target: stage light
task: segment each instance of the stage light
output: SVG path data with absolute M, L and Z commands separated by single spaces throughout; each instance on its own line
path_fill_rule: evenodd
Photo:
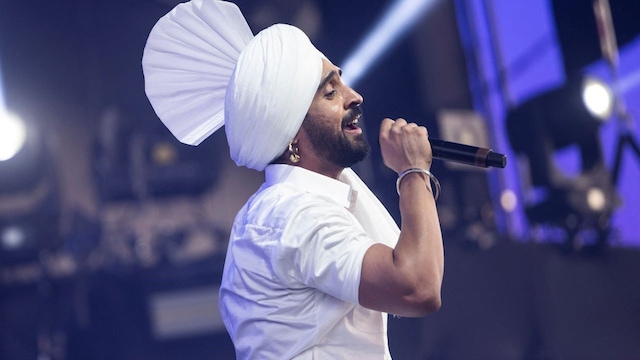
M 15 115 L 10 115 L 2 118 L 0 128 L 0 197 L 4 194 L 22 194 L 35 190 L 56 164 L 52 162 L 50 145 L 52 145 L 48 139 L 44 137 L 45 131 L 34 121 L 29 121 L 29 117 L 19 118 Z
M 351 55 L 347 57 L 342 66 L 343 74 L 343 81 L 351 86 L 355 86 L 355 84 L 366 72 L 380 56 L 383 52 L 389 48 L 390 44 L 401 36 L 434 4 L 435 0 L 397 0 L 386 13 L 384 16 Z
M 177 162 L 178 157 L 178 153 L 175 145 L 168 142 L 159 142 L 154 145 L 153 144 L 151 157 L 154 164 L 162 166 L 167 166 L 172 165 Z
M 507 213 L 511 213 L 512 212 L 517 208 L 518 204 L 517 196 L 515 195 L 514 191 L 510 190 L 511 189 L 507 189 L 502 192 L 502 193 L 500 197 L 500 203 L 502 207 Z
M 590 209 L 595 212 L 599 212 L 604 210 L 607 202 L 604 191 L 601 188 L 593 187 L 588 190 L 586 194 L 587 198 L 587 203 Z
M 611 116 L 614 104 L 614 95 L 610 87 L 602 81 L 596 78 L 590 77 L 586 77 L 583 83 L 582 98 L 584 104 L 588 111 L 595 117 L 602 120 L 606 120 Z
M 611 175 L 605 164 L 600 142 L 599 126 L 610 114 L 612 102 L 608 89 L 602 82 L 592 78 L 587 79 L 571 78 L 562 86 L 532 98 L 509 111 L 506 122 L 509 141 L 521 160 L 519 164 L 525 198 L 525 212 L 529 223 L 535 227 L 540 225 L 565 230 L 567 243 L 578 244 L 580 234 L 594 230 L 601 245 L 607 241 L 609 220 L 614 210 L 620 203 Z M 578 173 L 565 171 L 567 165 L 574 167 L 567 161 L 562 162 L 557 155 L 561 151 L 566 153 L 577 152 Z
M 557 175 L 563 171 L 555 166 L 554 152 L 576 146 L 580 152 L 582 172 L 603 163 L 599 132 L 602 121 L 591 114 L 584 105 L 582 98 L 583 80 L 579 79 L 571 79 L 563 85 L 530 99 L 509 110 L 506 121 L 507 131 L 510 143 L 515 152 L 526 157 L 530 168 L 528 174 L 531 178 L 531 185 L 536 186 L 551 186 L 563 175 Z
M 59 239 L 59 220 L 58 203 L 52 199 L 45 199 L 44 203 L 38 204 L 18 215 L 10 214 L 4 212 L 0 214 L 0 269 L 9 266 L 31 261 L 38 259 L 42 251 L 47 250 L 51 250 L 60 246 Z
M 2 248 L 8 251 L 13 251 L 22 247 L 23 247 L 26 239 L 26 235 L 23 229 L 17 226 L 10 226 L 3 229 L 0 235 L 0 241 Z
M 24 146 L 26 139 L 26 127 L 22 120 L 16 116 L 7 112 L 0 110 L 0 161 L 5 161 L 14 157 Z
M 0 145 L 4 161 L 0 161 L 0 268 L 38 259 L 42 250 L 58 247 L 59 233 L 60 207 L 55 159 L 51 142 L 42 136 L 46 132 L 26 116 L 24 123 L 12 114 L 3 118 L 0 130 Z M 8 142 L 11 146 L 11 151 L 7 151 Z

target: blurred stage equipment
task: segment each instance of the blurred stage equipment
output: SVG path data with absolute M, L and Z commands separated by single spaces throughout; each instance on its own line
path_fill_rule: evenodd
M 525 185 L 525 196 L 530 196 L 525 202 L 525 212 L 529 221 L 534 225 L 547 224 L 565 229 L 569 239 L 574 239 L 579 232 L 586 229 L 596 230 L 600 242 L 605 241 L 608 230 L 610 217 L 617 204 L 617 197 L 611 177 L 605 165 L 599 137 L 599 128 L 603 120 L 593 115 L 587 108 L 582 100 L 583 82 L 579 79 L 570 79 L 563 86 L 529 100 L 509 112 L 507 119 L 507 132 L 514 151 L 523 157 L 526 162 L 522 168 Z M 578 175 L 572 177 L 558 168 L 554 160 L 554 155 L 557 151 L 576 147 L 580 154 L 580 170 Z
M 527 101 L 509 112 L 507 119 L 507 132 L 513 148 L 529 164 L 523 167 L 525 181 L 529 196 L 525 209 L 529 221 L 534 225 L 546 224 L 563 229 L 568 236 L 566 240 L 576 247 L 586 240 L 577 236 L 584 231 L 595 232 L 595 245 L 604 245 L 608 239 L 610 217 L 620 201 L 615 188 L 619 170 L 622 149 L 625 144 L 632 146 L 639 155 L 638 147 L 629 130 L 632 123 L 616 90 L 618 54 L 608 0 L 595 0 L 593 4 L 600 37 L 600 43 L 603 57 L 609 64 L 614 77 L 614 86 L 610 87 L 600 80 L 587 76 L 574 76 L 570 74 L 564 85 Z M 613 115 L 623 123 L 616 153 L 614 169 L 611 173 L 605 165 L 600 142 L 599 127 L 604 121 L 608 121 Z M 581 169 L 577 176 L 569 176 L 557 167 L 553 158 L 554 152 L 576 146 L 580 153 Z
M 144 121 L 134 111 L 112 108 L 105 111 L 101 120 L 97 141 L 95 168 L 96 182 L 101 201 L 99 215 L 102 232 L 102 248 L 107 256 L 107 263 L 150 268 L 161 265 L 184 266 L 224 250 L 225 233 L 208 219 L 204 197 L 217 185 L 222 164 L 221 156 L 228 156 L 225 143 L 215 134 L 197 147 L 182 144 L 155 118 Z
M 217 181 L 220 162 L 217 157 L 225 151 L 224 143 L 217 141 L 206 141 L 196 148 L 179 143 L 166 128 L 158 126 L 159 121 L 144 121 L 133 112 L 112 108 L 105 111 L 100 122 L 100 129 L 97 140 L 95 174 L 100 198 L 104 202 L 143 200 L 149 198 L 168 197 L 176 195 L 187 195 L 198 196 L 208 190 Z
M 169 292 L 162 292 L 152 293 L 149 298 L 151 328 L 155 339 L 162 340 L 168 340 L 191 336 L 225 331 L 224 324 L 217 308 L 219 286 L 210 285 L 205 287 L 193 288 L 186 290 L 176 290 Z
M 60 212 L 56 178 L 48 140 L 42 136 L 43 132 L 33 124 L 20 120 L 17 116 L 4 114 L 0 119 L 0 150 L 2 157 L 0 164 L 0 268 L 31 260 L 38 260 L 41 251 L 53 248 L 58 242 L 59 218 Z
M 264 2 L 250 1 L 245 5 L 241 2 L 236 2 L 246 15 L 248 21 L 252 28 L 259 29 L 264 29 L 276 23 L 285 23 L 293 25 L 299 28 L 314 42 L 321 33 L 322 21 L 322 14 L 319 4 L 316 0 L 281 0 L 274 2 Z
M 497 243 L 498 239 L 495 223 L 494 208 L 490 197 L 485 188 L 486 174 L 485 166 L 476 166 L 456 161 L 446 161 L 441 164 L 452 172 L 452 177 L 446 181 L 453 183 L 452 188 L 458 189 L 445 201 L 440 205 L 442 216 L 443 228 L 446 230 L 459 232 L 456 237 L 465 239 L 465 243 L 481 249 L 487 249 L 492 247 Z M 442 138 L 455 143 L 472 144 L 486 149 L 490 142 L 485 120 L 475 111 L 459 109 L 440 109 L 436 115 L 438 133 Z M 497 167 L 502 167 L 506 161 L 506 157 L 499 153 Z M 434 139 L 430 139 L 433 149 L 434 145 Z M 463 147 L 468 146 L 459 144 Z
M 129 274 L 117 280 L 123 283 L 135 281 L 136 293 L 127 294 L 127 301 L 139 302 L 146 310 L 148 323 L 144 327 L 145 339 L 166 344 L 206 336 L 226 336 L 217 308 L 217 289 L 229 232 L 212 218 L 208 199 L 221 177 L 221 169 L 229 155 L 222 131 L 214 134 L 197 147 L 182 144 L 154 117 L 147 116 L 130 109 L 110 108 L 103 113 L 96 141 L 95 177 L 100 198 L 99 212 L 100 244 L 97 253 L 100 259 L 99 269 L 109 269 Z M 110 307 L 109 312 L 121 311 Z
M 640 162 L 640 148 L 637 141 L 633 136 L 633 128 L 634 120 L 626 108 L 623 97 L 620 93 L 619 61 L 619 57 L 617 41 L 610 9 L 609 0 L 594 0 L 593 5 L 598 31 L 601 51 L 603 57 L 609 66 L 613 81 L 613 89 L 609 91 L 611 107 L 612 109 L 606 116 L 614 115 L 614 118 L 618 120 L 618 129 L 619 131 L 614 160 L 614 165 L 612 174 L 612 178 L 614 185 L 618 184 L 619 173 L 622 159 L 622 153 L 625 146 L 630 146 L 634 151 L 638 161 Z

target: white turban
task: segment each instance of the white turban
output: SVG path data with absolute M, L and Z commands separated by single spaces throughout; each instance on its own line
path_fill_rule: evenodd
M 323 56 L 311 43 L 301 30 L 289 25 L 274 25 L 262 31 L 254 37 L 239 9 L 233 3 L 211 0 L 194 0 L 179 5 L 158 21 L 149 36 L 143 58 L 146 93 L 157 115 L 175 136 L 183 143 L 196 145 L 225 124 L 231 156 L 238 165 L 261 170 L 284 151 L 299 129 L 320 83 Z M 357 195 L 354 215 L 369 234 L 377 241 L 384 242 L 393 247 L 398 238 L 399 230 L 390 214 L 352 169 L 346 169 L 341 173 L 340 180 L 350 185 Z
M 277 24 L 264 30 L 254 37 L 242 14 L 234 3 L 210 0 L 194 0 L 177 6 L 157 22 L 147 40 L 142 61 L 147 95 L 157 115 L 174 135 L 183 143 L 197 145 L 224 124 L 232 158 L 239 166 L 261 170 L 284 151 L 299 129 L 312 101 L 320 81 L 323 55 L 313 46 L 307 36 L 299 29 L 289 25 Z

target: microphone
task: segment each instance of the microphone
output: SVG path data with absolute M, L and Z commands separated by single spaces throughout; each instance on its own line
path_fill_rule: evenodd
M 429 138 L 431 146 L 433 158 L 481 167 L 493 167 L 504 168 L 506 165 L 506 155 L 494 152 L 490 149 L 478 147 L 435 139 Z

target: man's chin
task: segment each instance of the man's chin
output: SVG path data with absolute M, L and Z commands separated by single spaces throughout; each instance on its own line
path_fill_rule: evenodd
M 368 143 L 363 138 L 363 140 L 353 144 L 350 159 L 353 165 L 365 159 L 369 155 L 370 151 L 370 147 Z
M 348 139 L 352 146 L 356 146 L 354 147 L 361 146 L 360 143 L 367 143 L 366 139 L 363 133 L 361 132 L 356 134 L 350 133 L 345 133 L 345 137 Z
M 370 150 L 370 147 L 364 136 L 359 136 L 359 137 L 355 139 L 352 143 L 352 147 L 360 152 L 364 152 L 366 157 Z

